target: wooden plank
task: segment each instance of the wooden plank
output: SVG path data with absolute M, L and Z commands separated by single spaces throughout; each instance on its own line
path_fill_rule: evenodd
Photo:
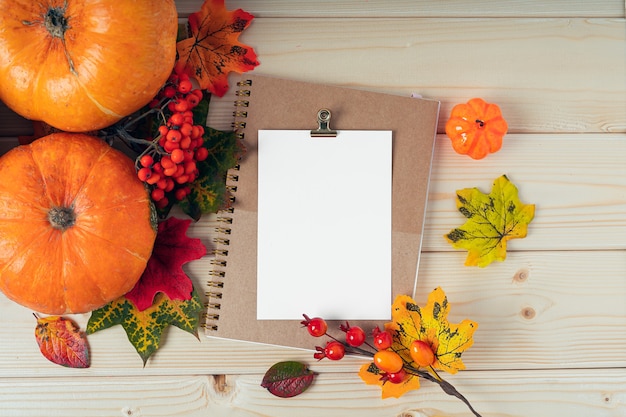
M 380 400 L 379 388 L 365 385 L 355 374 L 321 373 L 308 390 L 299 396 L 288 399 L 275 398 L 259 385 L 263 374 L 219 377 L 209 376 L 191 376 L 112 378 L 95 377 L 79 380 L 68 378 L 16 378 L 0 380 L 0 408 L 3 416 L 38 417 L 42 415 L 70 417 L 112 416 L 133 417 L 168 416 L 191 417 L 218 416 L 250 417 L 255 416 L 290 417 L 297 415 L 316 417 L 353 415 L 362 417 L 403 416 L 423 417 L 432 416 L 470 416 L 471 414 L 460 401 L 443 393 L 438 387 L 424 381 L 420 389 L 406 394 L 399 399 Z M 601 375 L 579 370 L 565 371 L 546 370 L 542 371 L 488 372 L 466 372 L 445 378 L 471 401 L 472 405 L 485 417 L 549 417 L 565 415 L 569 417 L 617 417 L 626 414 L 626 373 L 622 370 L 606 370 Z
M 523 203 L 536 205 L 535 219 L 530 223 L 528 238 L 511 241 L 509 247 L 513 250 L 571 250 L 594 249 L 626 249 L 626 165 L 623 161 L 626 154 L 626 134 L 611 135 L 607 134 L 585 135 L 563 134 L 559 135 L 512 135 L 506 135 L 503 147 L 499 152 L 479 161 L 455 153 L 445 135 L 439 135 L 436 145 L 424 240 L 424 249 L 430 251 L 444 251 L 452 249 L 442 236 L 467 220 L 456 210 L 455 193 L 459 189 L 476 187 L 486 194 L 491 191 L 493 180 L 504 174 L 518 187 L 520 199 Z
M 407 95 L 414 93 L 443 101 L 438 132 L 443 133 L 446 120 L 453 105 L 477 96 L 499 104 L 508 122 L 510 132 L 536 133 L 555 132 L 625 132 L 626 127 L 626 58 L 623 48 L 626 38 L 626 25 L 623 19 L 328 19 L 301 19 L 296 26 L 288 19 L 258 19 L 240 38 L 257 50 L 261 64 L 256 71 L 264 74 Z
M 518 187 L 521 202 L 536 205 L 535 219 L 530 223 L 528 238 L 509 241 L 509 250 L 537 251 L 542 250 L 626 249 L 626 165 L 623 160 L 626 153 L 626 134 L 594 134 L 580 135 L 570 134 L 534 135 L 510 134 L 505 137 L 503 149 L 479 161 L 455 153 L 445 135 L 439 135 L 436 142 L 423 245 L 425 251 L 454 251 L 442 236 L 467 220 L 456 209 L 455 194 L 458 189 L 477 187 L 486 194 L 491 191 L 493 180 L 504 174 Z M 210 244 L 209 237 L 216 225 L 208 219 L 193 226 L 190 233 Z
M 626 25 L 624 19 L 451 19 L 445 18 L 423 19 L 300 19 L 296 26 L 288 19 L 258 18 L 240 39 L 256 48 L 261 64 L 256 71 L 265 74 L 408 95 L 414 92 L 443 101 L 438 132 L 442 133 L 452 106 L 477 95 L 500 105 L 512 132 L 536 133 L 547 132 L 626 132 L 626 56 L 622 48 L 626 40 Z M 31 127 L 23 122 L 17 122 L 14 115 L 0 112 L 0 125 L 7 125 L 5 134 L 27 134 Z M 227 111 L 221 124 L 231 123 Z
M 416 302 L 423 304 L 432 288 L 440 286 L 445 290 L 452 305 L 449 320 L 455 323 L 469 317 L 479 323 L 474 345 L 463 357 L 468 369 L 477 370 L 626 367 L 626 333 L 620 331 L 626 324 L 626 251 L 593 251 L 573 252 L 540 251 L 511 253 L 506 261 L 482 269 L 464 267 L 464 253 L 423 253 L 419 272 Z M 172 327 L 166 332 L 163 345 L 144 369 L 140 358 L 128 342 L 121 325 L 89 336 L 93 364 L 90 370 L 63 369 L 46 361 L 39 352 L 33 335 L 35 324 L 32 312 L 1 297 L 0 308 L 3 313 L 3 324 L 0 328 L 0 377 L 37 376 L 156 375 L 260 373 L 277 361 L 291 359 L 312 362 L 312 352 L 200 337 L 200 342 L 191 335 Z M 185 268 L 199 287 L 208 278 L 209 258 L 188 264 Z M 351 358 L 337 363 L 322 362 L 314 366 L 322 370 L 348 371 L 357 369 L 363 359 Z M 74 317 L 84 329 L 88 315 L 80 315 Z M 311 349 L 325 341 L 311 338 Z
M 391 2 L 383 0 L 371 0 L 365 3 L 357 0 L 344 0 L 340 1 L 324 0 L 313 2 L 299 2 L 295 8 L 293 1 L 285 0 L 262 1 L 246 0 L 226 1 L 226 5 L 229 10 L 240 8 L 260 17 L 318 17 L 323 19 L 329 17 L 551 17 L 624 17 L 624 6 L 621 0 L 599 0 L 580 2 L 564 0 L 547 2 L 535 0 L 516 1 L 506 0 L 496 2 L 485 0 L 468 2 L 461 0 L 451 0 L 442 2 L 423 0 L 395 0 Z M 179 13 L 184 16 L 197 11 L 202 3 L 202 0 L 175 0 Z

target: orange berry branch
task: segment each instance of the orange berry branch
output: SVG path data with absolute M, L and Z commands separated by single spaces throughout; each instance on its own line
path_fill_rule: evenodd
M 468 400 L 452 385 L 439 376 L 434 366 L 436 359 L 432 347 L 427 342 L 420 340 L 415 340 L 411 343 L 410 352 L 411 361 L 402 356 L 395 350 L 393 341 L 399 337 L 391 330 L 382 330 L 377 326 L 372 330 L 373 345 L 367 341 L 365 332 L 360 326 L 350 326 L 349 322 L 340 325 L 340 330 L 345 333 L 345 340 L 340 339 L 328 333 L 328 324 L 323 318 L 317 317 L 311 318 L 303 314 L 304 319 L 301 323 L 313 337 L 328 337 L 332 339 L 326 343 L 325 347 L 319 346 L 315 347 L 314 359 L 321 360 L 325 358 L 333 361 L 342 359 L 347 354 L 352 354 L 371 357 L 373 362 L 368 366 L 368 372 L 376 374 L 382 385 L 393 384 L 399 387 L 407 384 L 411 378 L 423 378 L 439 385 L 444 392 L 459 399 L 464 402 L 475 416 L 481 417 Z

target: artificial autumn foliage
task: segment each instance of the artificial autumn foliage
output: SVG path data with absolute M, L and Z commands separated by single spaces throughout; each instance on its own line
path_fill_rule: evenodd
M 439 286 L 429 294 L 426 306 L 420 307 L 409 296 L 398 296 L 392 306 L 392 321 L 384 327 L 394 333 L 394 343 L 391 347 L 415 368 L 421 366 L 413 361 L 410 352 L 412 342 L 417 341 L 425 342 L 431 349 L 434 356 L 433 368 L 453 374 L 466 368 L 461 359 L 461 354 L 473 345 L 473 334 L 479 324 L 467 318 L 458 324 L 450 324 L 447 319 L 450 307 L 448 300 L 443 290 Z
M 455 105 L 445 126 L 445 130 L 455 151 L 460 154 L 465 154 L 474 159 L 482 159 L 490 153 L 494 153 L 500 150 L 504 136 L 507 132 L 508 126 L 506 121 L 502 116 L 500 108 L 495 104 L 486 102 L 479 98 L 473 98 L 466 103 Z
M 444 292 L 441 288 L 437 288 L 430 293 L 426 306 L 419 307 L 409 296 L 398 296 L 392 306 L 392 321 L 385 325 L 385 329 L 393 334 L 393 344 L 389 349 L 399 355 L 404 363 L 405 369 L 425 371 L 438 378 L 436 371 L 441 370 L 452 374 L 466 368 L 461 359 L 462 353 L 473 345 L 473 334 L 479 324 L 467 319 L 458 324 L 452 324 L 447 321 L 450 305 Z M 398 397 L 410 390 L 419 388 L 419 374 L 408 371 L 406 380 L 398 385 L 380 380 L 382 371 L 365 363 L 358 374 L 366 383 L 380 385 L 382 390 L 382 398 Z M 431 365 L 424 367 L 417 363 L 411 355 L 411 346 L 414 341 L 421 341 L 428 345 L 434 355 L 434 361 Z
M 90 359 L 88 343 L 85 335 L 74 322 L 69 319 L 58 316 L 41 317 L 35 316 L 37 323 L 35 331 L 35 336 L 41 352 L 45 358 L 54 363 L 60 365 L 73 368 L 88 368 L 90 365 Z
M 119 0 L 111 10 L 111 0 L 97 0 L 89 2 L 45 0 L 39 3 L 17 8 L 11 2 L 0 17 L 2 23 L 31 8 L 41 10 L 34 20 L 23 19 L 10 27 L 40 27 L 61 26 L 59 33 L 46 38 L 55 53 L 66 51 L 59 60 L 44 65 L 36 59 L 46 59 L 45 53 L 31 58 L 29 47 L 19 48 L 20 58 L 32 59 L 43 81 L 50 71 L 62 74 L 65 66 L 86 87 L 90 87 L 81 71 L 74 73 L 73 63 L 87 64 L 85 57 L 72 52 L 77 40 L 89 42 L 89 36 L 78 32 L 91 30 L 89 25 L 81 26 L 82 19 L 98 13 L 114 22 L 94 45 L 102 45 L 104 62 L 94 63 L 93 75 L 106 76 L 95 80 L 98 90 L 82 89 L 92 102 L 84 103 L 81 98 L 63 97 L 44 103 L 37 94 L 23 93 L 19 98 L 30 106 L 47 110 L 46 115 L 65 116 L 65 124 L 32 113 L 34 136 L 20 138 L 20 143 L 29 143 L 46 134 L 47 129 L 91 130 L 105 149 L 120 141 L 136 156 L 135 166 L 129 165 L 130 178 L 110 175 L 109 166 L 96 166 L 89 178 L 94 200 L 120 203 L 117 199 L 132 184 L 139 185 L 149 214 L 150 236 L 140 233 L 139 219 L 145 212 L 131 206 L 119 205 L 108 210 L 118 218 L 94 230 L 92 241 L 71 242 L 70 246 L 77 252 L 89 254 L 89 260 L 83 263 L 70 259 L 65 262 L 90 272 L 89 266 L 97 266 L 97 277 L 110 272 L 101 262 L 117 270 L 100 285 L 107 301 L 59 310 L 48 309 L 47 304 L 59 305 L 58 298 L 49 299 L 49 292 L 55 290 L 44 273 L 63 262 L 59 259 L 39 263 L 42 279 L 32 279 L 31 283 L 44 282 L 41 289 L 28 287 L 24 292 L 38 297 L 35 303 L 28 301 L 30 307 L 49 314 L 93 311 L 88 329 L 90 333 L 118 324 L 124 326 L 128 336 L 145 363 L 158 347 L 163 329 L 172 324 L 196 335 L 202 303 L 191 282 L 182 269 L 182 264 L 201 257 L 207 252 L 199 239 L 188 239 L 185 234 L 190 221 L 170 218 L 159 225 L 160 237 L 147 268 L 146 263 L 156 235 L 155 205 L 162 220 L 166 219 L 173 205 L 179 203 L 184 213 L 198 221 L 203 213 L 215 212 L 230 205 L 231 196 L 225 182 L 227 171 L 235 166 L 245 150 L 234 132 L 224 132 L 205 127 L 211 93 L 222 96 L 228 88 L 228 72 L 245 72 L 258 66 L 254 50 L 238 41 L 238 37 L 249 25 L 253 16 L 241 10 L 227 11 L 223 1 L 208 0 L 189 19 L 190 38 L 176 42 L 178 25 L 174 0 L 159 0 L 154 2 Z M 6 197 L 19 206 L 5 215 L 15 225 L 25 223 L 16 233 L 28 234 L 25 239 L 35 242 L 30 223 L 11 217 L 25 205 L 16 192 Z M 73 288 L 68 300 L 87 298 L 100 287 L 85 279 L 83 287 Z M 127 268 L 136 266 L 136 260 L 126 259 L 134 254 L 145 263 L 139 269 L 144 272 L 141 282 L 123 296 L 137 281 L 134 273 L 127 273 Z M 5 36 L 37 48 L 39 44 L 15 37 L 12 30 L 0 35 L 1 46 Z M 64 173 L 70 180 L 74 179 L 74 160 L 70 157 Z M 113 297 L 109 289 L 119 284 L 118 274 L 126 286 Z M 166 159 L 176 164 L 176 175 L 167 174 Z M 147 252 L 126 245 L 142 239 Z M 108 117 L 88 113 L 92 103 Z M 45 86 L 59 87 L 61 79 L 49 79 Z M 95 242 L 101 229 L 108 231 L 103 242 Z M 130 105 L 133 109 L 108 107 L 109 103 Z M 165 192 L 171 201 L 164 203 L 155 197 Z M 16 87 L 15 82 L 0 87 L 0 92 Z M 187 74 L 197 79 L 200 89 L 193 85 Z M 116 84 L 116 75 L 122 75 L 123 85 Z M 22 180 L 20 175 L 3 175 L 7 178 Z M 48 253 L 42 250 L 38 258 L 46 260 Z M 0 236 L 13 236 L 4 232 L 0 223 Z M 2 52 L 14 53 L 15 49 L 7 48 Z M 183 55 L 178 61 L 177 46 Z M 75 272 L 75 281 L 84 277 Z M 136 51 L 135 44 L 141 44 L 141 51 Z M 6 63 L 17 62 L 8 56 Z M 116 71 L 123 62 L 124 71 Z M 51 164 L 63 168 L 62 163 Z M 125 216 L 127 221 L 116 221 Z
M 398 398 L 409 391 L 419 389 L 421 379 L 425 379 L 439 385 L 446 394 L 453 396 L 464 402 L 475 416 L 481 417 L 467 399 L 449 383 L 443 379 L 438 371 L 453 373 L 466 368 L 460 356 L 473 345 L 473 335 L 478 325 L 475 321 L 466 319 L 457 324 L 449 323 L 447 319 L 450 307 L 446 294 L 441 288 L 437 288 L 429 294 L 427 304 L 421 308 L 408 296 L 401 295 L 396 298 L 392 306 L 392 321 L 385 324 L 383 331 L 377 326 L 372 331 L 373 341 L 369 342 L 363 329 L 358 326 L 352 326 L 347 322 L 338 328 L 346 334 L 343 341 L 329 334 L 327 321 L 320 317 L 309 317 L 303 313 L 304 319 L 301 323 L 307 330 L 310 335 L 317 338 L 325 336 L 331 338 L 324 346 L 317 346 L 313 357 L 319 360 L 327 358 L 332 361 L 340 360 L 347 354 L 372 357 L 372 361 L 363 365 L 358 374 L 366 384 L 377 385 L 381 387 L 382 398 L 394 397 Z
M 466 249 L 468 253 L 465 263 L 466 266 L 475 266 L 484 267 L 495 261 L 504 261 L 506 258 L 507 240 L 526 237 L 528 224 L 534 219 L 535 206 L 531 204 L 523 204 L 518 197 L 518 188 L 504 175 L 495 180 L 490 194 L 485 194 L 476 188 L 468 188 L 457 191 L 457 208 L 467 220 L 463 226 L 454 229 L 444 236 L 453 247 L 459 249 Z
M 142 276 L 133 289 L 124 296 L 134 304 L 138 311 L 143 311 L 152 305 L 158 292 L 165 293 L 170 300 L 190 300 L 192 296 L 193 283 L 182 268 L 184 264 L 200 258 L 206 254 L 206 248 L 200 239 L 189 238 L 186 233 L 191 222 L 189 219 L 179 219 L 175 217 L 171 217 L 159 223 L 157 236 L 155 242 L 153 251 Z
M 131 343 L 135 348 L 145 364 L 149 357 L 159 348 L 162 331 L 171 324 L 197 336 L 199 314 L 203 307 L 198 295 L 193 288 L 193 283 L 182 268 L 184 264 L 200 258 L 206 254 L 206 248 L 200 240 L 189 238 L 186 233 L 192 220 L 172 217 L 160 222 L 154 249 L 145 271 L 137 285 L 126 295 L 93 312 L 89 320 L 87 331 L 91 333 L 119 324 L 123 326 Z
M 295 361 L 285 361 L 283 362 L 278 362 L 268 369 L 263 378 L 261 385 L 274 395 L 278 397 L 285 398 L 293 397 L 302 393 L 312 384 L 316 374 L 308 368 L 305 364 Z
M 117 325 L 122 325 L 127 335 L 128 339 L 142 359 L 144 366 L 152 354 L 159 348 L 163 332 L 169 325 L 173 325 L 197 337 L 197 330 L 201 312 L 204 308 L 197 292 L 194 290 L 189 300 L 172 300 L 163 293 L 158 293 L 153 304 L 148 308 L 142 311 L 138 310 L 133 303 L 123 296 L 102 308 L 92 312 L 87 325 L 87 333 L 92 334 L 98 331 Z
M 178 42 L 177 49 L 179 59 L 176 65 L 179 70 L 183 71 L 197 80 L 201 88 L 206 89 L 217 96 L 222 97 L 228 89 L 228 73 L 233 72 L 242 73 L 251 70 L 259 64 L 254 49 L 238 41 L 239 36 L 250 24 L 253 19 L 252 15 L 240 9 L 229 11 L 225 8 L 224 0 L 206 0 L 203 4 L 200 11 L 190 15 L 188 19 L 191 37 Z
M 174 0 L 53 0 L 0 0 L 0 95 L 0 99 L 18 114 L 33 120 L 42 120 L 64 131 L 84 132 L 106 127 L 141 108 L 151 100 L 170 74 L 176 58 L 177 12 Z

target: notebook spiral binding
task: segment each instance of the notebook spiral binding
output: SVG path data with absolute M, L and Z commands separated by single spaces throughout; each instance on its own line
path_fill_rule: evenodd
M 217 331 L 222 298 L 226 275 L 226 270 L 228 263 L 228 251 L 230 242 L 229 238 L 233 221 L 234 207 L 230 206 L 226 209 L 219 211 L 216 219 L 219 225 L 215 228 L 216 236 L 213 240 L 215 247 L 213 254 L 215 258 L 211 260 L 211 268 L 209 272 L 210 277 L 207 283 L 208 288 L 205 294 L 207 299 L 204 328 L 209 331 Z M 248 87 L 252 85 L 251 80 L 243 80 L 238 82 L 235 94 L 237 98 L 234 102 L 236 109 L 233 113 L 235 120 L 232 125 L 238 139 L 244 140 L 245 121 L 238 120 L 248 117 L 248 111 L 244 109 L 249 106 L 249 100 L 244 99 L 252 94 Z M 228 172 L 226 180 L 226 188 L 231 194 L 230 200 L 231 204 L 235 202 L 237 187 L 239 166 L 235 166 Z

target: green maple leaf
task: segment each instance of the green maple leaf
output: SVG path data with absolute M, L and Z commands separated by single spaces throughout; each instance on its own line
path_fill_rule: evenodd
M 463 226 L 454 229 L 444 236 L 449 243 L 455 248 L 469 250 L 465 265 L 484 267 L 495 261 L 505 261 L 507 241 L 511 239 L 527 237 L 527 227 L 534 217 L 535 206 L 521 203 L 516 186 L 511 183 L 507 177 L 504 175 L 495 180 L 490 194 L 484 194 L 476 188 L 468 188 L 457 191 L 457 209 L 468 219 Z
M 158 293 L 152 306 L 142 311 L 138 310 L 133 303 L 124 297 L 118 299 L 97 310 L 93 311 L 89 319 L 86 331 L 88 335 L 119 324 L 123 326 L 129 340 L 143 360 L 144 366 L 149 358 L 159 347 L 163 330 L 171 324 L 198 337 L 197 331 L 203 304 L 194 288 L 191 300 L 171 300 L 163 293 Z
M 206 160 L 197 163 L 199 174 L 198 178 L 190 185 L 191 191 L 187 198 L 179 203 L 183 211 L 193 219 L 199 220 L 203 213 L 213 213 L 229 205 L 230 194 L 226 182 L 226 177 L 228 170 L 236 166 L 243 152 L 243 147 L 234 131 L 219 131 L 209 127 L 205 131 L 203 146 L 208 149 L 209 155 Z

